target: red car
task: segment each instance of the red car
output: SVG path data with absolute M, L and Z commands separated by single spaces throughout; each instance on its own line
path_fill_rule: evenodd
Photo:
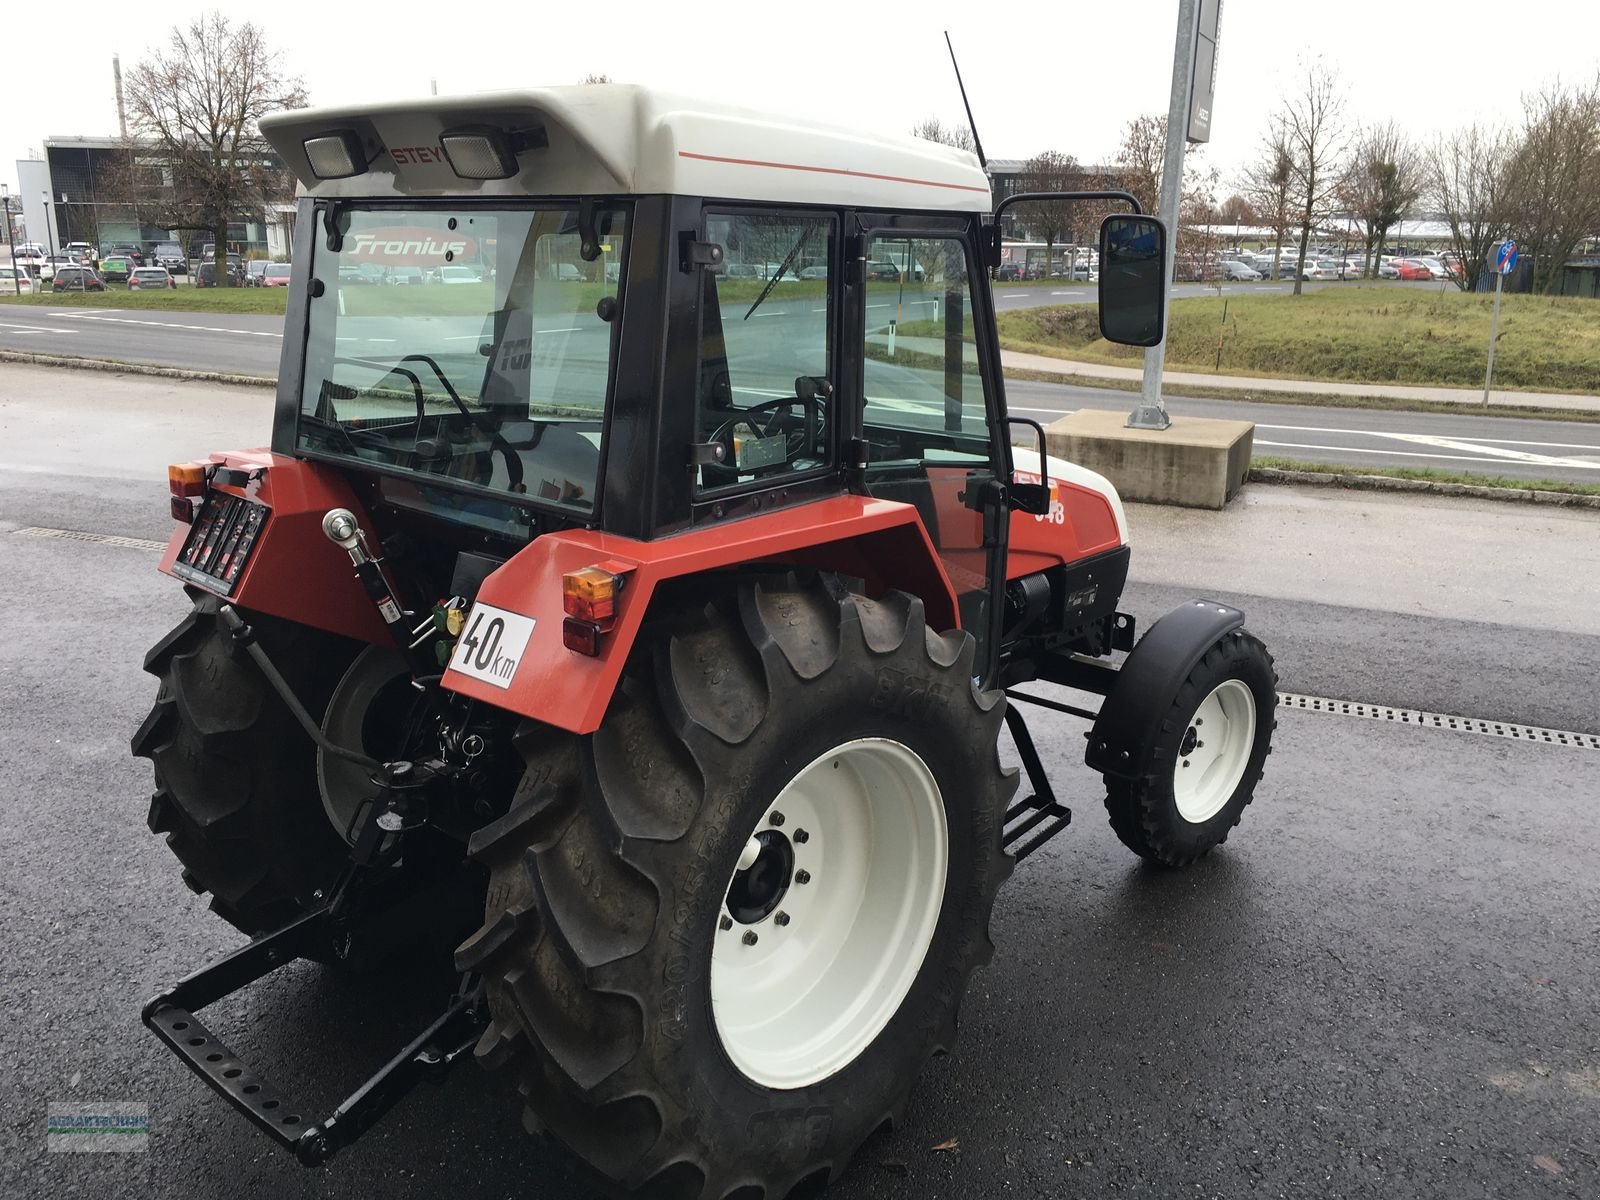
M 1394 264 L 1398 273 L 1397 278 L 1401 280 L 1431 280 L 1433 276 L 1431 271 L 1424 265 L 1416 260 L 1406 259 L 1400 259 Z
M 291 266 L 287 263 L 268 263 L 259 280 L 259 286 L 265 288 L 289 286 L 291 278 Z

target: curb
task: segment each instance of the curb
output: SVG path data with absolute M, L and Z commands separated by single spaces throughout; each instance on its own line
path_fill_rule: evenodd
M 1326 473 L 1258 467 L 1251 467 L 1247 475 L 1248 482 L 1336 487 L 1358 490 L 1404 492 L 1572 507 L 1600 509 L 1600 496 L 1534 489 L 1490 487 L 1441 481 L 1419 480 L 1353 473 Z
M 141 364 L 121 361 L 46 354 L 11 350 L 0 350 L 0 362 L 12 362 L 123 374 L 134 374 L 181 380 L 276 388 L 277 380 L 272 378 Z

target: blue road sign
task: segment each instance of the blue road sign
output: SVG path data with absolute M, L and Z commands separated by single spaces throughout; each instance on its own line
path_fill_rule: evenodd
M 1516 241 L 1508 240 L 1498 244 L 1495 253 L 1495 271 L 1501 275 L 1508 275 L 1514 270 L 1518 259 L 1519 251 Z

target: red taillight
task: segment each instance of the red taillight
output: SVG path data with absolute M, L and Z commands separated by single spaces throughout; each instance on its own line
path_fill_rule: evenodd
M 620 582 L 618 577 L 598 566 L 593 566 L 563 575 L 563 606 L 566 614 L 582 621 L 597 622 L 610 621 L 615 615 L 615 601 Z
M 188 497 L 173 495 L 170 499 L 171 514 L 175 520 L 188 524 L 192 524 L 194 520 L 194 508 Z
M 600 638 L 602 631 L 599 625 L 571 617 L 565 617 L 563 625 L 563 644 L 567 649 L 593 657 L 599 654 Z

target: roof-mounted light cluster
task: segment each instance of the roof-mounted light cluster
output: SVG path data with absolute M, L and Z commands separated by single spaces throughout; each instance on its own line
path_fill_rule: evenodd
M 368 164 L 361 137 L 353 131 L 335 131 L 304 140 L 304 148 L 313 173 L 320 179 L 336 179 L 352 177 L 364 173 Z
M 464 180 L 491 180 L 512 178 L 518 171 L 517 156 L 527 150 L 547 147 L 548 139 L 542 127 L 510 131 L 490 126 L 476 125 L 450 129 L 440 135 L 439 149 L 455 174 Z M 334 130 L 304 140 L 303 145 L 313 173 L 323 180 L 348 178 L 365 173 L 369 164 L 361 135 L 351 130 Z

